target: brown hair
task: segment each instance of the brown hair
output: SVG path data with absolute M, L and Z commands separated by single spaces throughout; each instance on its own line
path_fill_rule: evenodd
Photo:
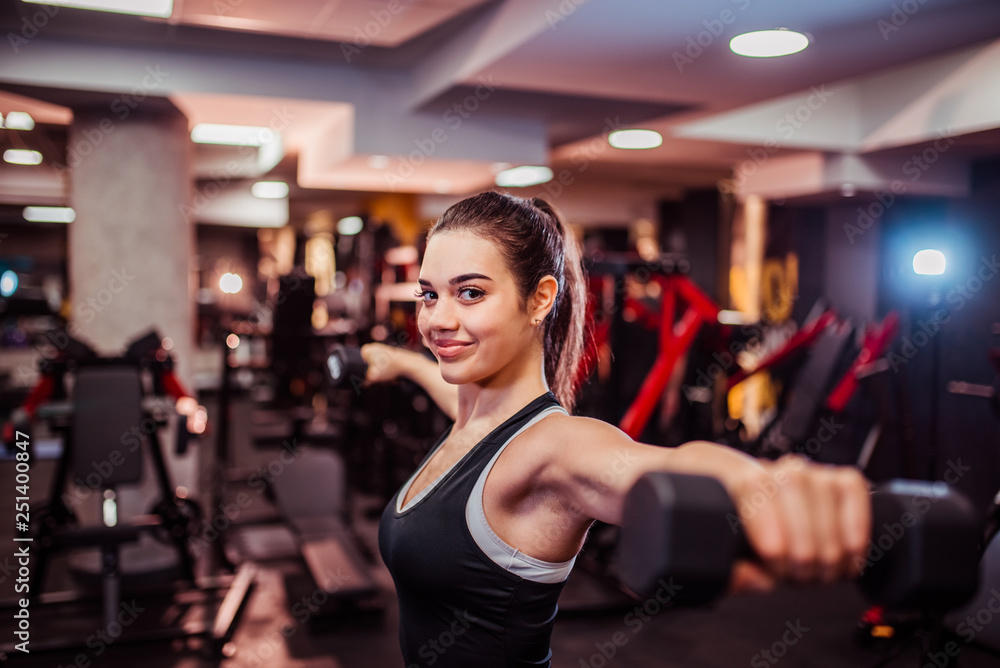
M 448 209 L 428 232 L 428 240 L 437 232 L 464 230 L 472 232 L 495 244 L 517 284 L 522 308 L 526 308 L 528 298 L 534 293 L 541 278 L 550 274 L 558 282 L 558 293 L 554 305 L 542 325 L 545 329 L 543 350 L 546 381 L 563 407 L 572 412 L 575 404 L 578 369 L 584 349 L 586 285 L 579 246 L 574 236 L 568 232 L 559 217 L 548 203 L 538 197 L 530 200 L 506 194 L 488 191 L 460 201 Z

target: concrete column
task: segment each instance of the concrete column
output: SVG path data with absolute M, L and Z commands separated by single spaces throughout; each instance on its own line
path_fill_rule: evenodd
M 103 355 L 120 355 L 126 343 L 153 328 L 172 340 L 178 378 L 191 390 L 192 377 L 194 302 L 194 231 L 189 212 L 192 193 L 191 148 L 186 118 L 167 102 L 151 98 L 123 118 L 106 109 L 76 111 L 69 133 L 67 163 L 70 170 L 70 205 L 76 210 L 76 219 L 69 227 L 68 245 L 71 316 L 70 332 L 96 348 Z M 196 491 L 195 456 L 191 451 L 182 458 L 175 457 L 171 447 L 164 448 L 174 483 Z M 155 492 L 154 481 L 147 475 L 136 503 L 149 504 Z M 128 509 L 143 513 L 149 508 L 141 507 Z M 123 507 L 127 498 L 124 494 L 120 500 Z

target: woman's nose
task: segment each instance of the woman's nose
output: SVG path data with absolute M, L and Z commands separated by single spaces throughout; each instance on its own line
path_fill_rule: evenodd
M 428 327 L 436 331 L 447 330 L 452 330 L 457 328 L 457 321 L 455 309 L 449 300 L 439 298 L 431 308 L 424 307 L 424 312 L 427 316 L 427 321 Z

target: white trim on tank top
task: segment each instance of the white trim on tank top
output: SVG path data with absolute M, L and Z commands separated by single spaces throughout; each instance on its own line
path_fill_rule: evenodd
M 574 565 L 576 556 L 565 562 L 548 562 L 527 555 L 502 540 L 490 527 L 486 517 L 483 502 L 483 495 L 486 479 L 498 458 L 515 437 L 537 422 L 553 413 L 568 414 L 561 406 L 552 406 L 540 412 L 518 430 L 500 447 L 481 473 L 469 497 L 466 507 L 466 519 L 470 532 L 479 548 L 495 563 L 509 572 L 527 580 L 552 584 L 564 582 L 568 577 Z

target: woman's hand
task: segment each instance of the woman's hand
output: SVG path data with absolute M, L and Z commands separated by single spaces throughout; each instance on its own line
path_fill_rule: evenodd
M 369 383 L 380 382 L 390 382 L 406 375 L 406 356 L 414 354 L 407 350 L 379 343 L 368 343 L 360 347 L 361 356 L 367 364 L 365 379 Z
M 452 420 L 456 419 L 458 407 L 458 387 L 447 383 L 442 378 L 437 362 L 426 357 L 418 352 L 379 343 L 364 344 L 360 349 L 361 356 L 368 365 L 365 379 L 367 383 L 389 382 L 402 378 L 410 380 L 421 386 L 445 414 Z
M 732 590 L 769 590 L 779 580 L 798 582 L 830 582 L 839 578 L 858 575 L 871 534 L 871 504 L 868 483 L 856 469 L 816 464 L 802 457 L 791 455 L 774 462 L 761 462 L 762 466 L 748 472 L 737 482 L 730 482 L 727 487 L 737 508 L 739 519 L 748 542 L 760 559 L 759 563 L 739 562 L 734 570 L 731 586 Z

